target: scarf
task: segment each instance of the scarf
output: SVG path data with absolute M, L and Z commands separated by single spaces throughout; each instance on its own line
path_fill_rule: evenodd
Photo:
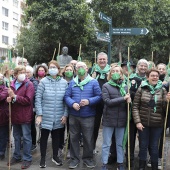
M 110 80 L 109 79 L 108 84 L 112 85 L 110 86 L 118 87 L 122 96 L 125 96 L 126 94 L 126 92 L 124 88 L 126 85 L 124 82 L 121 82 L 121 84 L 118 84 L 112 80 Z
M 81 90 L 83 90 L 83 86 L 85 85 L 93 79 L 93 78 L 88 74 L 84 80 L 79 83 L 78 78 L 78 76 L 76 76 L 73 80 L 76 84 L 73 86 L 76 87 L 76 86 L 80 87 Z
M 145 87 L 144 86 L 148 87 L 148 89 L 149 89 L 151 94 L 154 95 L 155 105 L 157 102 L 157 95 L 155 95 L 156 90 L 163 88 L 162 87 L 162 83 L 159 79 L 158 81 L 156 85 L 157 86 L 153 86 L 149 84 L 148 80 L 146 80 L 142 82 L 141 87 Z M 154 106 L 154 114 L 156 111 L 156 106 Z
M 109 67 L 108 63 L 104 69 L 101 69 L 99 65 L 98 64 L 94 65 L 95 69 L 94 71 L 101 73 L 100 74 L 100 79 L 105 79 L 105 74 L 109 72 L 110 70 L 110 65 Z M 99 74 L 96 78 L 97 80 L 99 78 Z

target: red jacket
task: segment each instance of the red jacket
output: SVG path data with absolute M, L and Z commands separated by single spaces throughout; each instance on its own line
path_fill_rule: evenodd
M 0 126 L 8 125 L 9 118 L 8 117 L 9 114 L 8 109 L 8 102 L 7 104 L 6 99 L 8 96 L 8 88 L 4 85 L 0 85 Z
M 15 86 L 16 78 L 11 84 L 11 88 L 17 96 L 16 99 L 17 100 L 13 103 L 12 104 L 11 118 L 12 124 L 20 124 L 31 123 L 33 116 L 33 100 L 35 93 L 33 84 L 27 79 L 25 79 L 21 85 L 16 91 Z

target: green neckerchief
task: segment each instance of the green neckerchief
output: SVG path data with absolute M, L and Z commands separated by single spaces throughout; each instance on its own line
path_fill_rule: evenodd
M 124 88 L 126 85 L 123 81 L 121 84 L 118 84 L 111 79 L 108 81 L 108 85 L 109 84 L 113 86 L 118 87 L 122 96 L 125 96 L 126 94 L 126 92 Z
M 58 75 L 55 79 L 56 80 L 58 80 L 62 77 L 59 76 Z M 51 75 L 49 77 L 53 79 L 54 79 Z
M 88 74 L 84 80 L 79 83 L 78 78 L 78 76 L 77 76 L 73 79 L 76 84 L 73 86 L 76 87 L 76 86 L 80 87 L 81 90 L 83 90 L 83 86 L 92 80 L 93 78 Z
M 153 86 L 149 84 L 148 80 L 146 80 L 142 82 L 141 87 L 145 87 L 145 86 L 149 88 L 151 94 L 156 96 L 154 96 L 155 103 L 157 103 L 157 95 L 155 95 L 156 90 L 163 88 L 162 87 L 162 81 L 158 80 L 157 84 L 155 85 L 157 86 Z M 154 114 L 156 111 L 156 105 L 154 108 Z
M 93 70 L 100 73 L 100 79 L 105 79 L 105 74 L 109 72 L 110 70 L 110 66 L 107 64 L 105 68 L 103 69 L 102 70 L 98 64 L 95 65 L 95 70 Z M 99 78 L 99 74 L 96 78 L 97 80 Z
M 143 81 L 146 80 L 146 77 L 142 77 L 137 74 L 139 73 L 135 73 L 130 75 L 130 79 L 134 79 L 132 78 L 136 77 Z

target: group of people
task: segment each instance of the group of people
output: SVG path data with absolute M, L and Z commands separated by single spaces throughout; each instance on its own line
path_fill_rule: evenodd
M 71 56 L 67 56 L 68 48 L 63 47 L 63 52 L 64 60 L 60 57 L 58 61 L 52 60 L 47 65 L 39 65 L 34 72 L 33 68 L 22 62 L 14 69 L 13 79 L 8 88 L 5 82 L 4 75 L 0 73 L 0 159 L 4 159 L 8 140 L 8 133 L 9 129 L 8 122 L 8 103 L 11 103 L 11 116 L 15 148 L 12 158 L 7 164 L 13 165 L 22 161 L 21 169 L 26 169 L 30 167 L 32 159 L 31 150 L 36 149 L 36 129 L 35 124 L 40 126 L 41 135 L 40 140 L 40 149 L 41 157 L 39 165 L 41 169 L 46 167 L 46 153 L 49 135 L 51 132 L 52 144 L 52 160 L 58 167 L 63 164 L 58 150 L 63 150 L 65 127 L 67 127 L 69 142 L 69 147 L 70 159 L 69 168 L 72 169 L 76 168 L 80 162 L 80 147 L 79 142 L 82 135 L 83 142 L 83 152 L 82 159 L 84 164 L 89 168 L 93 168 L 97 165 L 94 160 L 94 156 L 96 152 L 96 143 L 98 136 L 100 126 L 102 121 L 103 140 L 101 158 L 102 156 L 102 170 L 107 170 L 107 164 L 117 162 L 117 170 L 124 170 L 124 154 L 126 157 L 126 165 L 128 168 L 128 151 L 126 135 L 127 122 L 130 121 L 130 166 L 134 167 L 134 154 L 136 135 L 139 134 L 139 170 L 145 170 L 146 164 L 156 170 L 161 168 L 161 163 L 163 142 L 163 129 L 165 121 L 165 112 L 168 100 L 170 100 L 169 83 L 166 65 L 161 63 L 156 66 L 150 65 L 148 61 L 144 59 L 140 59 L 136 66 L 132 61 L 128 62 L 126 61 L 121 64 L 114 63 L 109 66 L 106 53 L 100 52 L 97 57 L 97 62 L 92 68 L 88 69 L 86 63 L 78 61 L 72 60 Z M 147 158 L 148 151 L 150 156 L 149 162 Z M 132 119 L 128 120 L 128 114 Z M 63 67 L 62 61 L 66 62 Z M 22 153 L 21 155 L 21 147 L 23 147 Z

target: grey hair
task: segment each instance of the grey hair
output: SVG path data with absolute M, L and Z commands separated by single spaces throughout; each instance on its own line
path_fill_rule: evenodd
M 79 61 L 78 63 L 77 61 L 76 67 L 80 64 L 86 67 L 87 67 L 86 63 L 84 62 Z
M 26 66 L 26 70 L 30 71 L 31 73 L 32 75 L 33 73 L 33 67 L 29 66 Z
M 145 63 L 149 69 L 149 62 L 145 59 L 140 59 L 137 64 L 137 66 L 139 65 L 142 63 Z M 138 68 L 138 67 L 136 67 L 136 73 L 139 73 Z
M 101 53 L 98 53 L 97 58 L 97 60 L 99 56 L 102 55 L 106 56 L 108 58 L 107 54 L 103 52 L 99 52 Z

